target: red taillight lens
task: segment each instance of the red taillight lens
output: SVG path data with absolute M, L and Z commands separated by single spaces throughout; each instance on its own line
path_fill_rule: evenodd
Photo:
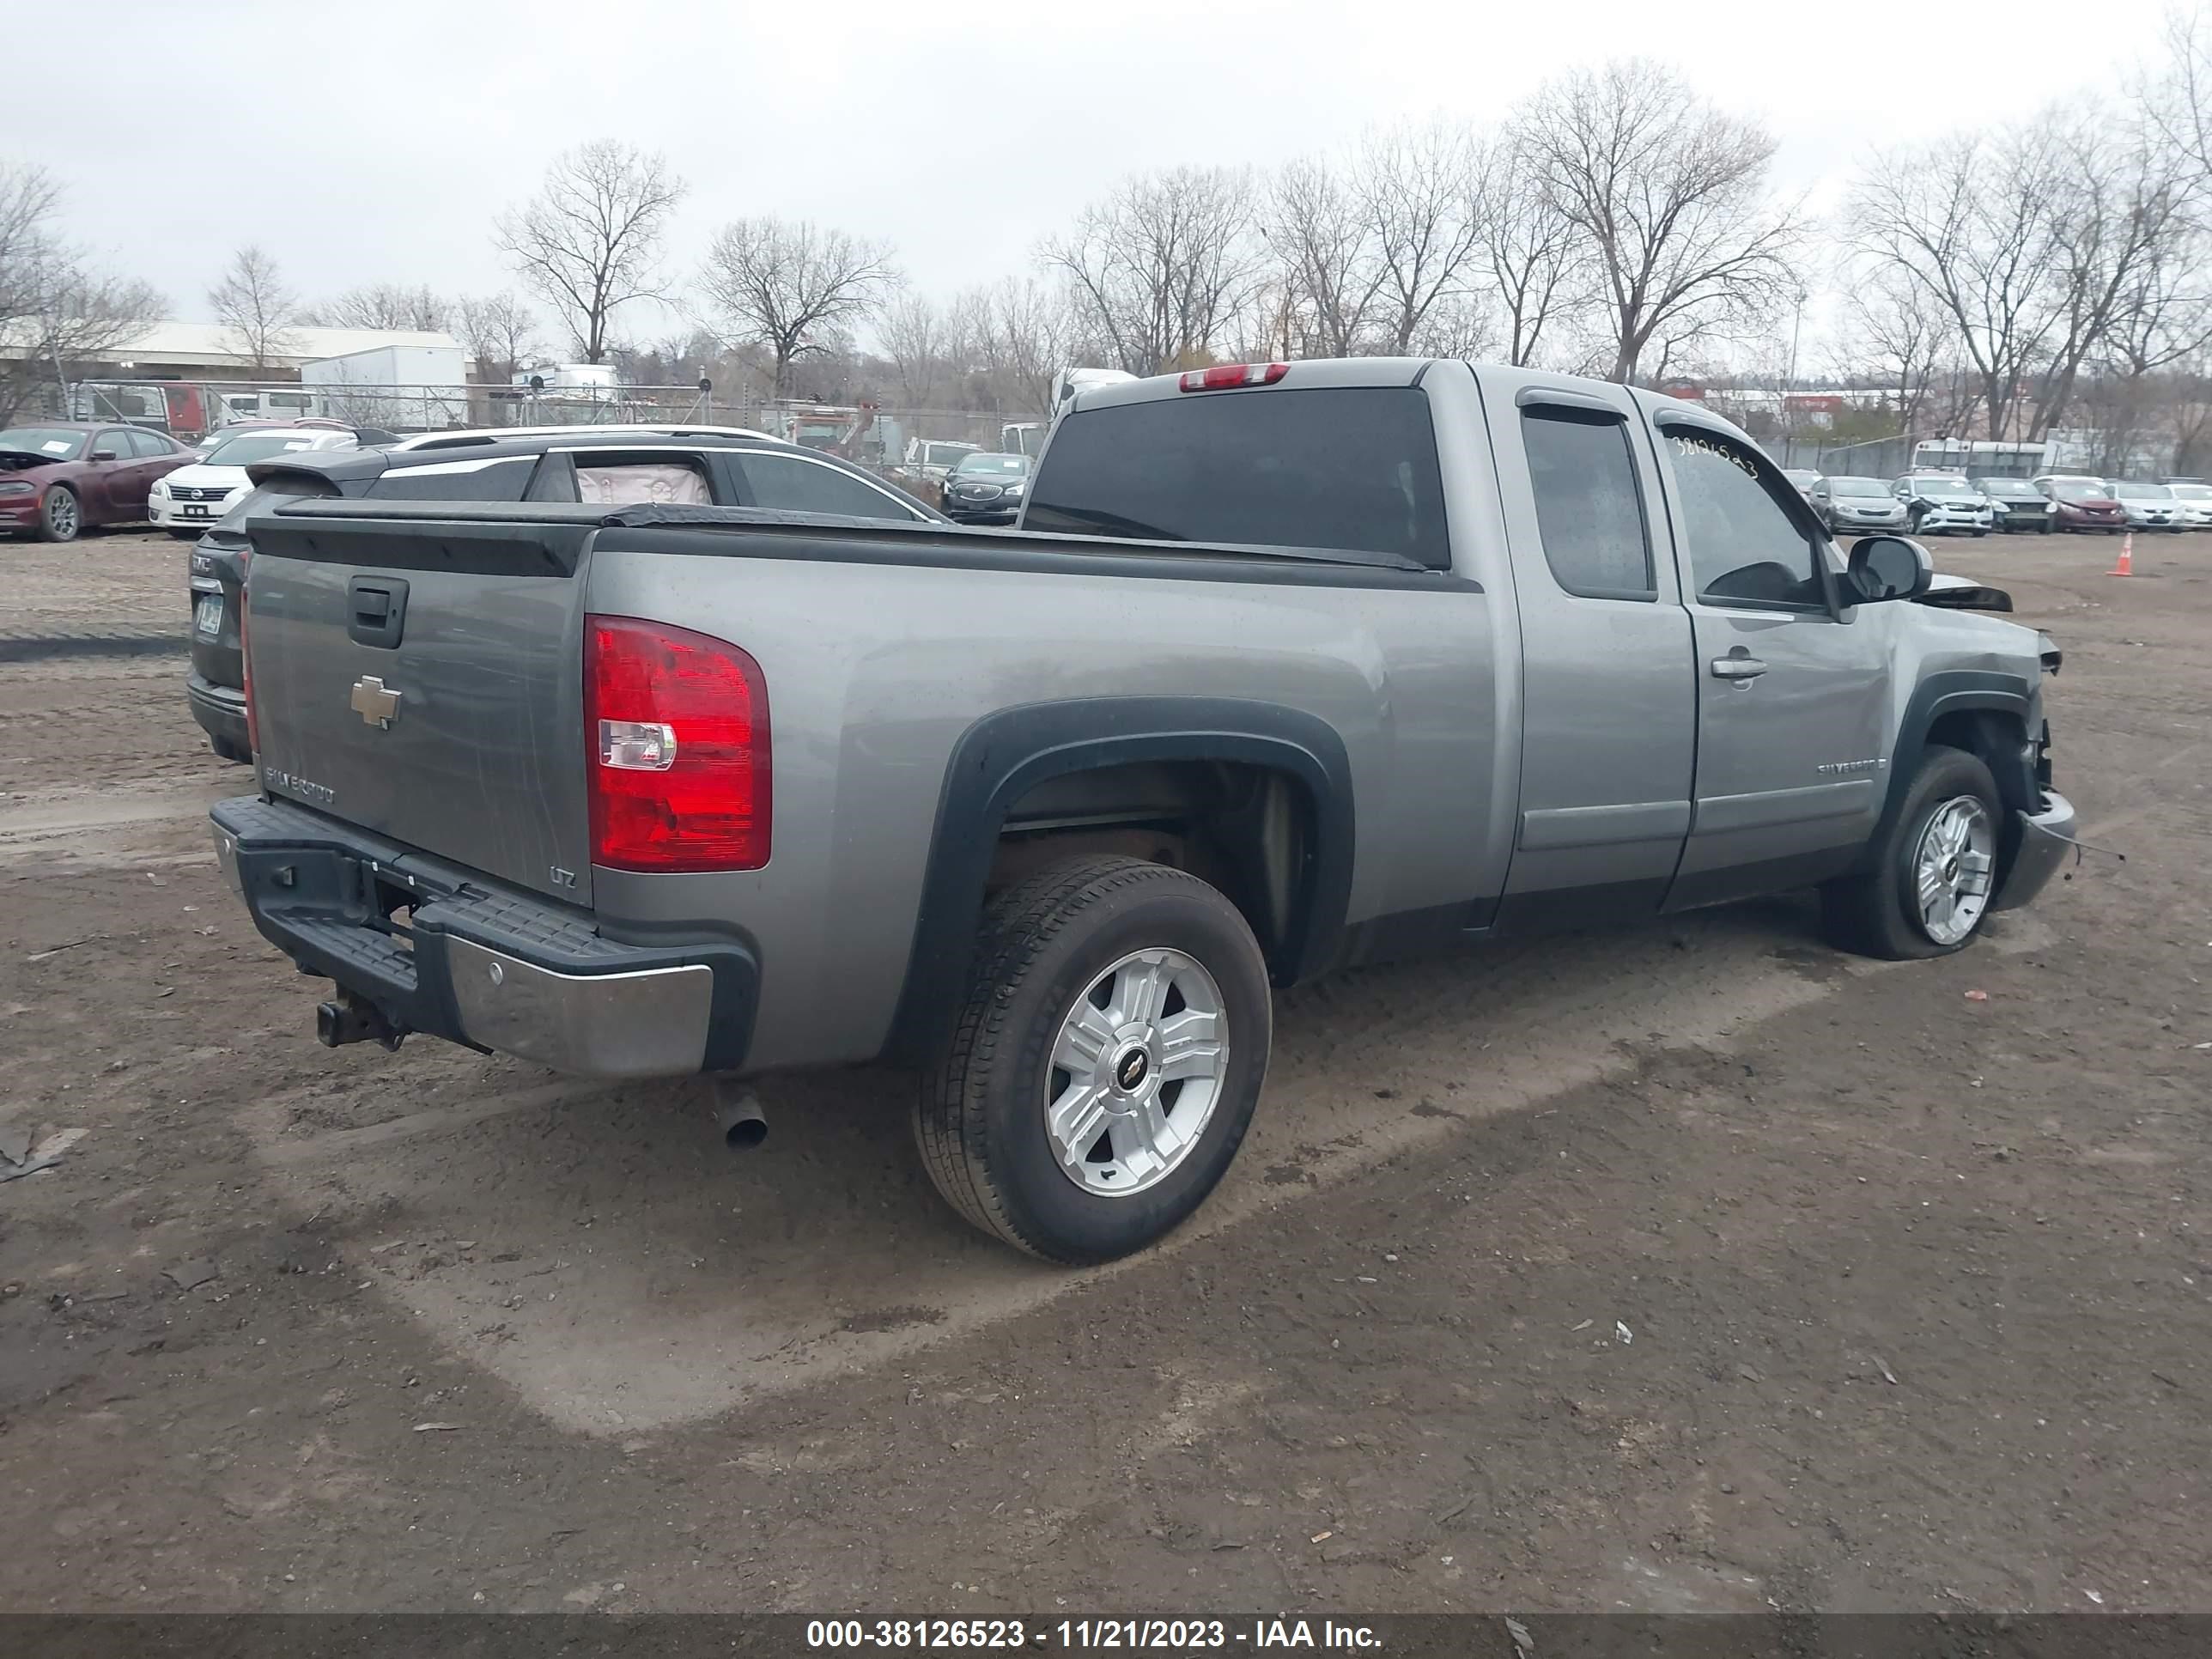
M 1179 388 L 1183 392 L 1274 384 L 1286 376 L 1289 365 L 1280 362 L 1266 363 L 1218 365 L 1201 370 L 1191 370 L 1180 375 Z
M 258 725 L 252 688 L 252 654 L 250 635 L 250 597 L 248 586 L 242 580 L 239 591 L 240 617 L 239 621 L 241 665 L 241 690 L 246 707 L 246 715 L 250 751 L 258 756 L 259 747 Z
M 769 860 L 771 816 L 769 708 L 763 677 L 757 662 L 739 647 L 708 635 L 632 618 L 594 616 L 586 619 L 584 674 L 586 734 L 593 862 L 613 868 L 657 872 L 759 869 Z

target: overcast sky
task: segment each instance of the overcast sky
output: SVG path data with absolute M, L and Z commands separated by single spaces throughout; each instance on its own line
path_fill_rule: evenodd
M 1727 107 L 1763 118 L 1782 140 L 1781 180 L 1826 203 L 1869 147 L 2019 112 L 2052 95 L 2101 87 L 2121 97 L 2130 67 L 2157 48 L 2160 0 L 1968 0 L 1784 5 L 1735 0 L 1419 4 L 1392 0 L 921 0 L 902 4 L 672 0 L 624 8 L 562 0 L 383 0 L 368 8 L 266 0 L 111 0 L 61 29 L 79 41 L 81 74 L 18 74 L 0 106 L 0 155 L 46 165 L 66 188 L 68 229 L 118 268 L 160 287 L 178 318 L 208 319 L 205 291 L 234 247 L 258 241 L 310 300 L 374 280 L 483 293 L 512 283 L 487 235 L 495 212 L 531 195 L 549 157 L 569 143 L 609 135 L 664 151 L 691 186 L 672 237 L 672 264 L 687 275 L 716 226 L 745 213 L 802 216 L 894 242 L 915 283 L 934 294 L 1026 268 L 1034 243 L 1127 171 L 1180 163 L 1264 165 L 1352 139 L 1366 124 L 1437 112 L 1483 121 L 1561 69 L 1622 53 L 1661 57 Z M 652 335 L 659 319 L 640 314 L 623 331 Z

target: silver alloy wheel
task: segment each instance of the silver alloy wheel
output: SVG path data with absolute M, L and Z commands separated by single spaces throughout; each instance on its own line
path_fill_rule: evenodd
M 79 526 L 79 510 L 76 499 L 71 491 L 58 487 L 49 494 L 46 504 L 46 515 L 48 523 L 58 539 L 67 540 L 73 538 Z
M 1937 945 L 1955 945 L 1971 934 L 1985 911 L 1993 881 L 1995 830 L 1990 816 L 1978 798 L 1961 794 L 1942 802 L 1930 815 L 1915 851 L 1912 867 L 1918 918 L 1923 931 Z
M 1227 1015 L 1219 988 L 1203 965 L 1178 950 L 1157 948 L 1132 952 L 1098 975 L 1065 1015 L 1053 1043 L 1044 1093 L 1045 1128 L 1064 1174 L 1087 1193 L 1114 1198 L 1141 1192 L 1170 1175 L 1196 1145 L 1224 1090 L 1230 1051 Z

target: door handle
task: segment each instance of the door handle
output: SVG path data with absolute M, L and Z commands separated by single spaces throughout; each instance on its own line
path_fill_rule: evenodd
M 1717 678 L 1741 683 L 1747 682 L 1762 675 L 1767 671 L 1767 665 L 1763 660 L 1752 657 L 1739 646 L 1727 656 L 1712 659 L 1710 664 L 1710 672 Z

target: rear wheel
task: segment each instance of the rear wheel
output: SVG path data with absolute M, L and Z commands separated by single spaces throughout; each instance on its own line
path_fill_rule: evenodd
M 1964 948 L 1980 929 L 1995 889 L 1996 841 L 2002 810 L 1992 775 L 1978 757 L 1939 744 L 1929 748 L 1898 815 L 1874 849 L 1866 872 L 1828 884 L 1822 890 L 1824 919 L 1832 940 L 1842 948 L 1889 960 L 1944 956 Z
M 1051 866 L 1005 892 L 985 919 L 969 987 L 945 1058 L 923 1082 L 915 1117 L 917 1143 L 932 1181 L 953 1206 L 980 1229 L 1043 1259 L 1073 1265 L 1106 1261 L 1149 1245 L 1195 1212 L 1233 1160 L 1255 1107 L 1270 1049 L 1272 1012 L 1264 956 L 1243 916 L 1221 892 L 1180 870 L 1121 857 L 1083 857 Z
M 82 526 L 81 506 L 74 492 L 66 485 L 56 484 L 49 489 L 41 504 L 40 520 L 37 532 L 40 540 L 65 544 L 76 538 Z
M 209 741 L 212 752 L 221 758 L 234 763 L 251 764 L 252 758 L 251 751 L 223 738 L 210 734 Z

